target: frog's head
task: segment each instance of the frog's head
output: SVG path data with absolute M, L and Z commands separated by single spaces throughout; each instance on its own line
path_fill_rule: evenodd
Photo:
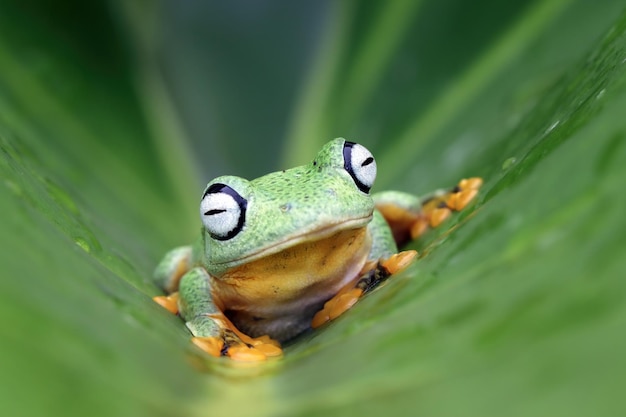
M 210 182 L 204 192 L 200 206 L 200 213 L 203 223 L 204 254 L 207 268 L 213 274 L 218 276 L 230 268 L 274 254 L 298 244 L 329 237 L 342 230 L 363 228 L 371 221 L 374 204 L 369 192 L 376 176 L 376 163 L 371 153 L 363 146 L 338 138 L 326 144 L 309 164 L 283 171 L 272 173 L 251 181 L 236 176 L 221 176 Z

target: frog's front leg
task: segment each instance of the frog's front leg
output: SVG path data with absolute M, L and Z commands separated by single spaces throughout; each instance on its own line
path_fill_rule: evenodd
M 153 297 L 153 300 L 172 313 L 177 315 L 178 309 L 178 287 L 182 276 L 191 268 L 192 246 L 183 246 L 171 250 L 165 255 L 155 270 L 153 278 L 154 283 L 156 284 L 167 293 L 167 295 Z
M 439 190 L 421 199 L 410 194 L 394 191 L 389 191 L 378 193 L 373 196 L 377 209 L 382 213 L 392 230 L 396 242 L 400 246 L 420 236 L 429 228 L 437 227 L 450 216 L 453 211 L 459 211 L 466 207 L 475 197 L 482 184 L 482 179 L 477 177 L 462 180 L 450 190 Z
M 186 321 L 186 325 L 193 335 L 192 342 L 206 352 L 213 356 L 226 356 L 239 361 L 255 361 L 264 360 L 270 356 L 278 356 L 282 354 L 280 344 L 266 336 L 252 338 L 242 333 L 234 326 L 217 306 L 213 299 L 211 288 L 211 278 L 204 268 L 196 267 L 185 274 L 180 281 L 179 290 L 179 307 L 181 316 Z

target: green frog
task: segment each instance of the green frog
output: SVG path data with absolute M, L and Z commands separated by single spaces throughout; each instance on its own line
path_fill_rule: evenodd
M 235 176 L 221 176 L 209 182 L 202 195 L 199 214 L 203 224 L 201 236 L 195 245 L 176 248 L 167 253 L 156 269 L 153 280 L 169 295 L 154 297 L 155 301 L 182 317 L 193 336 L 192 342 L 212 356 L 226 356 L 237 361 L 258 361 L 282 354 L 281 344 L 312 328 L 317 328 L 338 317 L 354 305 L 357 300 L 383 280 L 406 267 L 418 255 L 415 250 L 398 251 L 398 246 L 418 237 L 429 228 L 438 226 L 455 211 L 463 209 L 476 195 L 482 183 L 480 178 L 463 179 L 452 189 L 435 192 L 423 199 L 403 192 L 393 191 L 369 194 L 377 173 L 377 164 L 372 154 L 362 145 L 339 138 L 327 143 L 309 164 L 268 174 L 251 181 Z

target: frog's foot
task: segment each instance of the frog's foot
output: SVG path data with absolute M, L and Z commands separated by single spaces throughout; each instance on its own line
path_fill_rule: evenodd
M 268 336 L 263 336 L 256 338 L 252 338 L 240 332 L 227 318 L 222 315 L 208 315 L 201 318 L 197 318 L 191 323 L 187 323 L 194 336 L 191 341 L 198 347 L 210 355 L 215 357 L 226 356 L 236 361 L 249 362 L 265 361 L 268 357 L 273 357 L 282 355 L 282 350 L 279 343 Z
M 456 187 L 451 191 L 451 195 L 446 202 L 447 206 L 453 210 L 458 211 L 462 210 L 464 208 L 474 199 L 483 183 L 482 178 L 476 177 L 466 179 L 462 179 Z
M 222 353 L 224 346 L 224 340 L 220 337 L 209 336 L 207 337 L 193 337 L 191 340 L 196 346 L 210 355 L 216 357 L 220 357 Z
M 437 193 L 432 197 L 423 202 L 420 217 L 411 227 L 411 238 L 415 239 L 424 233 L 429 227 L 433 228 L 437 227 L 450 217 L 453 211 L 459 211 L 465 208 L 475 197 L 483 182 L 482 178 L 476 177 L 467 179 L 463 179 L 452 190 Z
M 278 356 L 282 355 L 282 350 L 279 343 L 268 336 L 263 336 L 256 338 L 251 338 L 239 332 L 235 333 L 234 331 L 230 332 L 226 331 L 225 333 L 227 337 L 225 337 L 226 344 L 225 354 L 233 360 L 249 362 L 252 361 L 262 361 L 270 357 Z
M 393 255 L 387 259 L 380 262 L 366 265 L 365 272 L 355 284 L 351 284 L 345 287 L 337 294 L 325 303 L 322 309 L 315 314 L 311 323 L 311 328 L 317 328 L 328 322 L 337 318 L 351 308 L 363 295 L 376 287 L 379 283 L 393 274 L 400 271 L 408 266 L 418 253 L 413 250 L 408 250 Z
M 153 301 L 160 305 L 166 309 L 173 314 L 178 314 L 179 309 L 178 306 L 179 295 L 177 291 L 171 294 L 166 296 L 157 296 L 153 297 Z
M 261 338 L 252 339 L 252 343 L 245 343 L 232 331 L 226 330 L 221 337 L 210 336 L 208 337 L 193 337 L 192 342 L 201 349 L 210 355 L 215 357 L 226 356 L 236 361 L 251 362 L 263 361 L 270 357 L 282 355 L 282 351 L 275 341 L 265 336 Z

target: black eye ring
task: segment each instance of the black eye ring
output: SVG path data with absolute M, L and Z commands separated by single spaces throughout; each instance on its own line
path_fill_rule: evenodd
M 228 185 L 220 183 L 216 183 L 207 188 L 202 197 L 201 204 L 201 214 L 204 216 L 203 221 L 205 228 L 213 239 L 223 241 L 229 240 L 237 235 L 242 230 L 245 223 L 247 204 L 247 200 Z M 207 220 L 205 216 L 219 216 L 225 213 L 230 214 L 229 209 L 233 209 L 223 205 L 219 205 L 214 207 L 203 207 L 203 203 L 207 197 L 213 194 L 219 194 L 221 193 L 227 195 L 232 198 L 237 205 L 239 211 L 236 225 L 228 223 L 234 223 L 233 218 L 226 217 L 226 219 L 216 224 L 221 228 L 231 226 L 226 230 L 220 230 Z

